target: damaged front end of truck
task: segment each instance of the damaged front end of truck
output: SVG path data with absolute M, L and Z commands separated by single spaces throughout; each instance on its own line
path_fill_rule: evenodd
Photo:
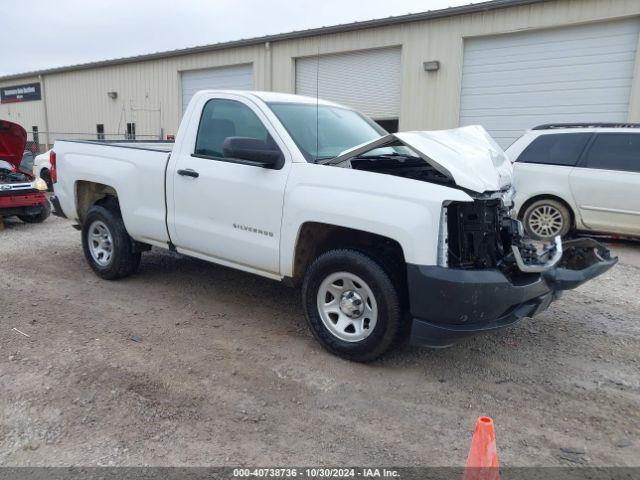
M 437 265 L 407 265 L 407 282 L 411 314 L 413 318 L 411 341 L 415 344 L 438 347 L 450 345 L 460 338 L 512 325 L 524 317 L 532 317 L 545 310 L 564 290 L 573 289 L 610 269 L 617 261 L 605 246 L 590 238 L 563 241 L 557 236 L 552 243 L 544 244 L 525 237 L 521 223 L 513 216 L 512 166 L 503 151 L 482 127 L 472 126 L 450 130 L 427 132 L 405 132 L 390 134 L 352 149 L 322 163 L 408 178 L 462 190 L 469 196 L 469 201 L 443 202 L 439 230 Z

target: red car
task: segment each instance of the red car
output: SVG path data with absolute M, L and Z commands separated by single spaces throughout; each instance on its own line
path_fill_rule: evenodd
M 31 172 L 19 170 L 27 141 L 27 131 L 19 125 L 0 119 L 0 217 L 18 216 L 22 221 L 29 223 L 41 223 L 50 215 L 50 206 L 45 194 L 47 187 L 44 181 L 34 178 Z

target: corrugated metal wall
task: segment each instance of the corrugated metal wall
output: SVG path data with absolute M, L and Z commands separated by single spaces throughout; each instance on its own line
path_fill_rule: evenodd
M 394 119 L 399 117 L 401 73 L 401 48 L 386 48 L 385 49 L 363 50 L 338 54 L 300 58 L 296 60 L 295 93 L 303 95 L 321 98 L 351 107 L 375 119 Z
M 250 64 L 246 65 L 239 65 L 193 70 L 183 71 L 181 75 L 182 97 L 182 110 L 185 111 L 193 95 L 199 91 L 207 89 L 250 90 L 253 88 L 253 66 Z
M 390 26 L 264 44 L 120 65 L 45 75 L 49 130 L 55 132 L 95 132 L 96 124 L 104 123 L 106 132 L 125 132 L 127 122 L 136 121 L 138 134 L 176 133 L 182 110 L 181 99 L 180 72 L 186 70 L 253 63 L 254 89 L 295 92 L 295 58 L 300 57 L 396 46 L 401 46 L 401 76 L 400 129 L 427 129 L 450 128 L 458 125 L 459 117 L 464 38 L 590 22 L 621 17 L 640 16 L 640 2 L 636 0 L 557 0 L 544 3 Z M 27 127 L 38 125 L 41 131 L 45 130 L 43 102 L 35 101 L 22 104 L 0 105 L 0 118 L 12 119 Z M 640 121 L 640 69 L 637 59 L 629 116 L 631 121 Z M 439 60 L 442 68 L 437 72 L 424 72 L 422 62 L 428 60 Z M 37 81 L 34 77 L 0 82 L 0 85 L 12 85 Z M 116 100 L 106 96 L 111 90 L 118 93 Z
M 460 121 L 461 125 L 479 124 L 485 127 L 496 141 L 505 148 L 519 137 L 522 131 L 544 123 L 583 122 L 603 121 L 625 123 L 628 118 L 631 92 L 640 27 L 640 18 L 634 18 L 573 26 L 469 39 L 465 44 L 462 83 Z

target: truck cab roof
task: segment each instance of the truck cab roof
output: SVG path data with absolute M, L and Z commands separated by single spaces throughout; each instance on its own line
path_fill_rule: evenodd
M 551 134 L 582 133 L 603 132 L 638 133 L 640 133 L 640 123 L 623 123 L 601 122 L 584 122 L 582 123 L 563 123 L 545 124 L 534 127 L 526 131 L 525 134 L 531 136 L 535 136 Z
M 275 92 L 236 90 L 202 90 L 201 92 L 209 93 L 213 94 L 218 93 L 232 94 L 249 98 L 256 97 L 266 103 L 291 103 L 321 105 L 338 107 L 350 109 L 349 107 L 325 100 L 314 97 Z

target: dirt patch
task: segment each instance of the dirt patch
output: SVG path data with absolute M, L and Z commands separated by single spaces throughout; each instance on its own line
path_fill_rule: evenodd
M 472 339 L 443 351 L 406 348 L 370 365 L 350 364 L 323 351 L 309 335 L 302 316 L 298 292 L 262 278 L 156 250 L 144 255 L 139 275 L 114 283 L 99 280 L 84 262 L 78 233 L 65 221 L 53 218 L 38 226 L 8 220 L 0 236 L 0 465 L 371 465 L 415 466 L 464 464 L 474 421 L 481 414 L 495 418 L 501 463 L 510 466 L 541 465 L 640 465 L 640 245 L 615 244 L 622 263 L 600 278 L 566 295 L 541 316 L 498 333 Z

